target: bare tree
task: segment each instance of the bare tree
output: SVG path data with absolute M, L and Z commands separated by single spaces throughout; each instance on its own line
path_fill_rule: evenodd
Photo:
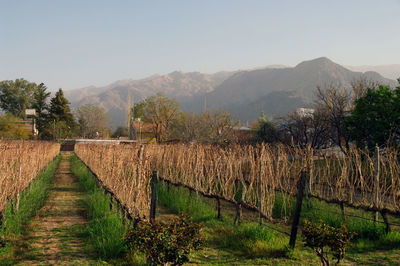
M 281 140 L 289 144 L 294 144 L 298 146 L 305 147 L 309 145 L 313 148 L 317 149 L 325 147 L 329 144 L 329 126 L 328 121 L 326 118 L 326 114 L 324 109 L 317 109 L 312 113 L 303 115 L 296 112 L 290 113 L 288 121 L 284 127 L 283 133 L 281 129 Z
M 317 99 L 316 101 L 315 108 L 321 110 L 321 112 L 325 114 L 327 122 L 327 126 L 329 129 L 329 137 L 332 143 L 333 144 L 339 146 L 344 153 L 349 147 L 349 136 L 345 129 L 345 117 L 349 115 L 354 108 L 356 100 L 364 96 L 369 88 L 378 88 L 378 83 L 362 78 L 351 81 L 351 88 L 339 87 L 333 84 L 326 85 L 325 88 L 317 87 L 315 94 Z
M 344 128 L 344 121 L 345 117 L 351 110 L 351 95 L 349 91 L 344 88 L 339 88 L 333 84 L 329 84 L 324 90 L 319 85 L 316 90 L 316 98 L 317 96 L 316 108 L 322 110 L 325 114 L 328 122 L 330 134 L 330 138 L 333 144 L 335 144 L 341 148 L 344 152 L 349 146 L 349 138 Z
M 365 96 L 368 90 L 368 88 L 373 89 L 379 88 L 379 84 L 377 82 L 370 80 L 365 79 L 367 78 L 361 78 L 352 81 L 351 84 L 352 91 L 351 92 L 351 101 L 350 105 L 352 110 L 354 108 L 356 100 L 360 98 Z
M 207 111 L 199 114 L 187 113 L 182 114 L 181 119 L 177 120 L 174 129 L 173 136 L 186 142 L 195 141 L 203 143 L 223 143 L 235 141 L 235 136 L 232 128 L 236 125 L 236 122 L 232 120 L 230 113 L 226 111 L 216 110 L 218 111 Z

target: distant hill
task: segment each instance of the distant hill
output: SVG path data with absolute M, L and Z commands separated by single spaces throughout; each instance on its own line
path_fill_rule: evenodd
M 132 102 L 137 102 L 157 93 L 161 92 L 168 97 L 176 99 L 180 102 L 189 102 L 194 96 L 203 95 L 211 91 L 231 75 L 234 73 L 230 72 L 220 72 L 213 74 L 204 74 L 197 72 L 185 73 L 176 71 L 165 75 L 156 75 L 140 80 L 120 80 L 104 87 L 90 87 L 66 91 L 65 94 L 71 103 L 72 107 L 77 107 L 84 104 L 93 104 L 104 108 L 109 111 L 112 121 L 112 126 L 116 126 L 124 124 L 127 106 L 129 96 Z
M 369 65 L 362 66 L 345 66 L 349 69 L 354 71 L 365 72 L 371 71 L 376 72 L 387 78 L 391 79 L 396 80 L 400 77 L 400 64 L 393 64 L 389 65 L 384 65 L 368 66 Z
M 394 81 L 385 78 L 375 72 L 368 72 L 364 73 L 351 71 L 325 57 L 321 57 L 313 60 L 303 62 L 292 68 L 270 69 L 265 69 L 249 71 L 243 71 L 235 74 L 226 80 L 213 91 L 207 94 L 207 103 L 210 108 L 220 108 L 229 110 L 240 119 L 252 121 L 256 119 L 260 114 L 262 110 L 268 115 L 276 118 L 282 116 L 299 107 L 305 107 L 310 106 L 314 99 L 314 93 L 317 86 L 324 86 L 328 84 L 334 84 L 341 87 L 350 87 L 350 83 L 357 79 L 364 78 L 386 84 L 393 85 Z
M 246 71 L 226 72 L 221 72 L 214 74 L 205 74 L 197 72 L 186 73 L 177 71 L 164 75 L 156 75 L 140 80 L 121 80 L 104 87 L 89 87 L 64 92 L 66 96 L 71 102 L 73 108 L 88 103 L 94 104 L 103 107 L 108 110 L 114 127 L 124 124 L 127 105 L 129 96 L 132 101 L 137 102 L 157 93 L 161 92 L 168 97 L 179 100 L 182 110 L 196 112 L 206 109 L 224 109 L 228 110 L 243 123 L 257 119 L 262 111 L 267 115 L 275 118 L 285 115 L 299 107 L 308 107 L 312 105 L 314 92 L 317 86 L 324 86 L 331 83 L 348 88 L 353 80 L 364 78 L 386 84 L 392 85 L 396 84 L 393 80 L 387 79 L 375 72 L 355 72 L 333 62 L 327 58 L 322 57 L 312 60 L 303 62 L 294 67 L 287 67 L 279 65 Z

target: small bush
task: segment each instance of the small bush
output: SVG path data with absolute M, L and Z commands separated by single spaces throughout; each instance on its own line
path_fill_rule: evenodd
M 307 220 L 304 223 L 304 227 L 302 232 L 306 246 L 311 247 L 320 259 L 323 266 L 324 265 L 330 265 L 329 258 L 329 253 L 332 253 L 333 259 L 336 259 L 336 266 L 344 258 L 345 252 L 345 248 L 351 245 L 351 240 L 356 234 L 352 232 L 349 232 L 345 226 L 343 225 L 339 228 L 332 227 L 325 223 L 321 221 L 318 223 L 312 223 Z
M 169 223 L 151 223 L 147 221 L 140 221 L 133 229 L 129 231 L 126 237 L 127 242 L 134 250 L 144 252 L 146 255 L 147 262 L 153 265 L 163 265 L 170 262 L 174 265 L 181 265 L 189 261 L 188 256 L 191 250 L 199 250 L 203 242 L 200 232 L 203 224 L 190 222 L 188 218 L 184 216 L 180 216 L 179 220 Z

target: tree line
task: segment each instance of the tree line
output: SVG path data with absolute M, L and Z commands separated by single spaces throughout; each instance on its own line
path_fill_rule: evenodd
M 295 112 L 288 115 L 284 120 L 285 122 L 277 125 L 272 123 L 263 115 L 259 118 L 255 137 L 257 141 L 274 142 L 282 142 L 303 147 L 310 146 L 317 149 L 336 146 L 345 152 L 352 143 L 361 148 L 366 148 L 371 151 L 377 146 L 398 148 L 400 141 L 400 86 L 393 88 L 362 79 L 351 82 L 351 88 L 347 89 L 330 83 L 324 87 L 317 87 L 315 93 L 315 100 L 313 112 L 306 114 Z
M 331 83 L 323 87 L 317 87 L 315 91 L 315 100 L 312 111 L 308 113 L 292 112 L 278 123 L 272 123 L 263 113 L 253 125 L 254 135 L 248 142 L 278 142 L 303 147 L 310 146 L 317 149 L 336 146 L 345 152 L 353 143 L 362 148 L 373 150 L 376 145 L 383 146 L 398 147 L 400 140 L 400 86 L 393 88 L 362 79 L 351 82 L 351 88 L 345 88 Z M 83 105 L 72 112 L 61 88 L 51 98 L 44 83 L 36 84 L 23 79 L 0 81 L 0 108 L 4 111 L 0 118 L 0 138 L 28 138 L 26 131 L 17 122 L 25 118 L 25 109 L 30 108 L 35 109 L 37 127 L 40 139 L 56 139 L 77 136 L 86 138 L 109 137 L 111 131 L 108 126 L 110 119 L 103 108 L 92 105 Z M 177 101 L 159 93 L 137 103 L 129 110 L 127 123 L 131 125 L 139 119 L 150 126 L 152 135 L 157 142 L 172 140 L 219 144 L 236 142 L 237 138 L 234 132 L 239 122 L 231 117 L 229 111 L 217 110 L 207 110 L 199 114 L 181 111 Z M 114 133 L 112 137 L 129 136 L 129 128 L 121 126 Z
M 70 108 L 70 102 L 65 98 L 63 90 L 59 89 L 51 99 L 49 99 L 51 94 L 43 83 L 38 84 L 22 79 L 0 81 L 0 107 L 3 113 L 0 116 L 0 139 L 26 139 L 30 137 L 24 127 L 22 121 L 28 117 L 24 114 L 26 109 L 34 109 L 36 113 L 35 118 L 36 127 L 38 131 L 37 138 L 44 139 L 58 139 L 76 136 L 89 137 L 93 137 L 97 134 L 101 133 L 103 134 L 107 133 L 107 129 L 108 117 L 104 109 L 91 105 L 83 105 L 72 112 Z
M 218 110 L 208 110 L 198 114 L 190 112 L 184 112 L 179 108 L 179 104 L 176 100 L 165 97 L 161 92 L 140 102 L 136 103 L 130 111 L 129 117 L 133 120 L 138 120 L 146 122 L 150 124 L 152 133 L 157 142 L 161 142 L 169 140 L 179 140 L 185 142 L 190 142 L 194 141 L 204 143 L 211 143 L 215 144 L 230 143 L 235 141 L 234 128 L 239 123 L 233 119 L 228 111 Z

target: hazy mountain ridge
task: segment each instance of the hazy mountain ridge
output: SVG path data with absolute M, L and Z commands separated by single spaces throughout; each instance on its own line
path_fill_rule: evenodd
M 392 64 L 388 65 L 375 65 L 353 66 L 345 66 L 352 71 L 367 72 L 371 71 L 376 72 L 387 78 L 391 79 L 396 80 L 400 77 L 400 64 Z
M 197 72 L 186 73 L 178 71 L 175 71 L 165 75 L 154 75 L 150 77 L 139 80 L 120 80 L 104 87 L 94 88 L 92 87 L 81 89 L 66 91 L 66 97 L 72 102 L 72 107 L 76 107 L 85 104 L 93 104 L 104 108 L 109 111 L 112 121 L 113 127 L 124 123 L 125 119 L 126 110 L 128 106 L 128 100 L 130 97 L 131 103 L 140 101 L 161 91 L 167 97 L 176 99 L 181 102 L 189 101 L 192 97 L 205 94 L 211 91 L 222 82 L 230 76 L 233 72 L 220 72 L 213 74 L 205 74 Z
M 113 126 L 124 124 L 126 111 L 129 97 L 132 101 L 137 102 L 157 93 L 161 92 L 168 97 L 177 99 L 180 103 L 183 110 L 195 112 L 201 111 L 205 108 L 212 109 L 225 109 L 231 111 L 236 118 L 250 122 L 258 118 L 262 110 L 270 117 L 280 117 L 297 108 L 312 106 L 314 92 L 317 86 L 324 86 L 331 83 L 344 87 L 350 87 L 350 83 L 356 79 L 363 78 L 394 86 L 396 82 L 383 77 L 375 72 L 354 72 L 324 57 L 316 59 L 302 62 L 294 67 L 288 67 L 280 66 L 276 68 L 265 67 L 260 69 L 230 72 L 220 72 L 213 74 L 205 74 L 198 72 L 192 72 L 186 73 L 177 71 L 164 75 L 156 75 L 140 80 L 127 79 L 118 81 L 104 87 L 89 87 L 70 91 L 66 91 L 66 96 L 71 101 L 73 108 L 88 103 L 100 106 L 109 111 Z
M 334 84 L 341 87 L 350 87 L 352 81 L 363 78 L 394 86 L 395 82 L 392 80 L 386 79 L 376 72 L 368 72 L 364 73 L 351 71 L 325 57 L 321 57 L 313 60 L 303 62 L 292 68 L 255 70 L 237 73 L 225 81 L 212 92 L 207 95 L 208 103 L 209 108 L 220 108 L 229 110 L 239 118 L 251 121 L 255 120 L 260 114 L 262 110 L 268 115 L 276 118 L 284 115 L 297 108 L 310 106 L 313 101 L 314 92 L 317 86 L 323 87 L 329 84 Z

